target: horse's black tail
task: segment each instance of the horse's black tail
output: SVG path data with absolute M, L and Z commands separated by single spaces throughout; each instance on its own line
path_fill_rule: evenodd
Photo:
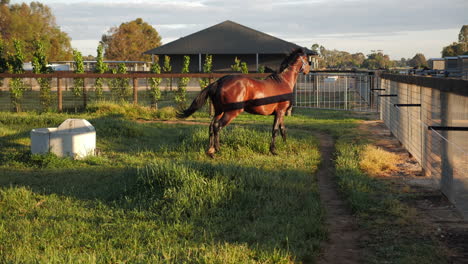
M 205 104 L 207 99 L 210 94 L 214 94 L 217 85 L 215 84 L 218 82 L 214 82 L 209 85 L 201 91 L 193 101 L 189 108 L 186 109 L 180 112 L 177 112 L 177 118 L 186 118 L 188 117 L 198 110 Z

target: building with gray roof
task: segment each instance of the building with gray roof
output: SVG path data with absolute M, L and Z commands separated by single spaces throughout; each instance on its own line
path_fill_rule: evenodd
M 144 54 L 149 54 L 160 58 L 161 63 L 165 54 L 171 57 L 172 72 L 180 72 L 184 55 L 190 56 L 190 72 L 201 72 L 206 55 L 208 54 L 213 56 L 213 71 L 231 71 L 230 66 L 233 64 L 236 57 L 242 61 L 247 63 L 250 72 L 257 71 L 259 66 L 264 66 L 267 70 L 274 71 L 278 70 L 280 64 L 287 54 L 300 46 L 228 20 L 155 48 L 144 52 Z M 308 49 L 304 49 L 312 57 L 318 54 Z

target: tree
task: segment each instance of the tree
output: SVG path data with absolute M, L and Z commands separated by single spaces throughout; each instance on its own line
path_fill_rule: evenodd
M 13 40 L 13 44 L 15 52 L 13 55 L 9 54 L 7 61 L 7 68 L 10 73 L 18 74 L 24 72 L 23 67 L 24 56 L 23 51 L 23 46 L 21 40 Z M 16 112 L 21 112 L 21 101 L 23 94 L 26 89 L 26 87 L 22 79 L 23 78 L 12 78 L 9 85 L 10 89 L 10 98 Z
M 34 73 L 43 74 L 52 72 L 52 68 L 47 66 L 48 62 L 47 63 L 47 58 L 45 52 L 44 46 L 41 42 L 37 41 L 34 44 L 36 49 L 33 55 L 33 60 L 32 64 Z M 37 80 L 39 84 L 40 88 L 40 101 L 43 112 L 47 112 L 51 110 L 52 99 L 51 88 L 51 78 L 38 78 Z
M 94 72 L 102 74 L 108 71 L 108 65 L 104 63 L 103 58 L 103 48 L 102 44 L 99 44 L 97 48 L 96 66 L 95 67 Z M 104 79 L 102 78 L 96 78 L 94 86 L 96 98 L 98 100 L 102 100 L 103 98 L 103 91 Z
M 206 55 L 205 60 L 203 67 L 203 72 L 206 73 L 211 73 L 212 71 L 212 55 Z M 209 79 L 207 78 L 200 78 L 199 81 L 200 88 L 203 89 L 209 85 Z
M 131 92 L 129 82 L 129 78 L 122 78 L 118 77 L 120 78 L 111 78 L 108 83 L 111 94 L 114 101 L 122 102 L 126 101 L 128 96 L 130 96 Z M 111 73 L 116 74 L 123 74 L 127 73 L 126 65 L 123 63 L 119 63 L 116 68 L 111 68 Z
M 171 60 L 169 56 L 165 55 L 164 58 L 163 67 L 162 69 L 163 73 L 171 73 L 172 69 L 171 62 Z M 172 78 L 166 78 L 166 85 L 165 92 L 167 92 L 169 90 L 173 91 L 172 90 Z
M 149 60 L 149 55 L 143 55 L 142 52 L 161 45 L 161 38 L 156 30 L 152 26 L 145 22 L 141 18 L 137 18 L 136 20 L 121 24 L 119 27 L 114 27 L 109 30 L 108 33 L 102 36 L 102 42 L 104 46 L 105 56 L 107 59 L 122 60 L 131 60 L 135 61 L 142 60 Z
M 458 41 L 461 42 L 468 42 L 468 25 L 463 25 L 461 29 L 458 37 Z
M 77 112 L 77 107 L 76 100 L 81 97 L 84 87 L 85 83 L 83 78 L 74 78 L 73 81 L 73 85 L 72 92 L 73 90 L 74 100 L 75 112 Z M 84 64 L 82 54 L 78 50 L 74 50 L 73 53 L 74 60 L 75 66 L 75 73 L 84 73 Z
M 90 54 L 88 55 L 83 57 L 83 60 L 86 61 L 95 61 L 96 59 L 96 57 Z
M 35 40 L 39 41 L 44 44 L 45 55 L 51 60 L 68 60 L 72 58 L 72 50 L 69 36 L 56 25 L 55 18 L 49 7 L 38 2 L 32 2 L 28 5 L 24 3 L 20 4 L 14 4 L 10 5 L 8 1 L 2 1 L 0 7 L 0 37 L 7 43 L 12 43 L 12 39 L 21 40 L 24 44 L 23 50 L 26 61 L 32 60 L 35 49 L 34 44 Z M 14 52 L 14 47 L 10 45 L 5 48 L 9 52 Z
M 0 73 L 7 71 L 7 60 L 4 53 L 4 43 L 2 39 L 0 37 Z M 0 87 L 3 86 L 3 78 L 0 78 Z
M 248 66 L 246 62 L 242 62 L 241 60 L 236 57 L 235 56 L 234 63 L 234 64 L 230 66 L 232 71 L 235 72 L 240 72 L 244 74 L 247 74 L 248 72 Z
M 351 60 L 349 65 L 353 67 L 361 67 L 363 63 L 366 58 L 364 54 L 359 52 L 360 53 L 351 54 Z
M 468 42 L 455 42 L 450 45 L 443 48 L 442 52 L 442 56 L 445 57 L 455 56 L 464 55 L 468 55 Z
M 374 51 L 371 54 L 367 55 L 367 59 L 363 62 L 362 66 L 370 70 L 377 69 L 388 69 L 393 66 L 393 62 L 390 60 L 389 56 L 382 53 L 382 51 L 378 50 L 379 51 Z
M 112 78 L 109 83 L 111 92 L 113 99 L 122 102 L 126 101 L 129 96 L 131 95 L 131 91 L 129 83 L 129 78 Z M 126 65 L 123 63 L 119 63 L 116 70 L 114 67 L 111 71 L 114 74 L 126 74 L 127 72 Z
M 235 72 L 241 72 L 241 65 L 240 67 L 241 60 L 236 57 L 235 56 L 234 63 L 234 64 L 230 66 L 232 71 Z
M 336 69 L 351 68 L 360 68 L 365 59 L 364 53 L 359 53 L 351 54 L 345 51 L 333 50 L 328 50 L 324 47 L 317 44 L 314 44 L 311 48 L 319 52 L 321 56 L 321 60 L 319 62 L 319 68 L 332 68 Z
M 319 44 L 316 43 L 311 46 L 311 50 L 314 51 L 318 53 L 319 52 L 319 48 L 320 48 Z
M 464 55 L 468 55 L 468 25 L 463 25 L 459 33 L 458 38 L 458 42 L 454 42 L 450 45 L 443 47 L 442 52 L 441 52 L 443 57 L 455 56 Z
M 175 101 L 180 109 L 181 109 L 185 108 L 185 104 L 187 99 L 186 96 L 186 88 L 190 78 L 184 77 L 180 78 L 179 77 L 178 88 L 178 89 L 175 94 Z M 189 73 L 190 56 L 184 56 L 183 64 L 182 68 L 181 73 Z
M 150 78 L 148 79 L 150 87 L 148 91 L 149 97 L 150 97 L 151 105 L 152 108 L 158 109 L 158 105 L 157 104 L 161 97 L 161 91 L 159 87 L 160 84 L 162 80 L 162 78 Z M 152 64 L 150 71 L 151 73 L 160 74 L 161 72 L 161 68 L 159 64 L 159 61 L 156 61 L 156 62 Z
M 410 60 L 409 61 L 409 65 L 412 67 L 418 68 L 422 68 L 427 67 L 427 62 L 425 57 L 422 53 L 418 53 Z

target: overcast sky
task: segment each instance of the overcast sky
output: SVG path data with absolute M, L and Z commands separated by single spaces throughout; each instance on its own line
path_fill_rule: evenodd
M 419 52 L 425 54 L 426 58 L 440 57 L 441 48 L 457 40 L 459 31 L 463 24 L 468 24 L 468 0 L 422 0 L 418 1 L 404 0 L 283 0 L 276 1 L 268 0 L 160 0 L 115 0 L 111 1 L 99 0 L 88 1 L 78 0 L 38 0 L 51 7 L 58 24 L 72 39 L 72 46 L 82 51 L 83 55 L 96 54 L 96 48 L 101 36 L 111 28 L 139 17 L 153 26 L 161 35 L 163 44 L 227 20 L 231 20 L 235 22 L 299 45 L 309 47 L 316 42 L 326 48 L 368 54 L 373 50 L 381 50 L 395 59 L 412 57 Z M 24 1 L 12 0 L 11 3 L 19 3 Z

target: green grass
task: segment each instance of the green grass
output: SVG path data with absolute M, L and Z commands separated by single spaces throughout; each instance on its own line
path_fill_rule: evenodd
M 152 263 L 284 263 L 313 261 L 319 252 L 320 244 L 326 237 L 326 230 L 323 224 L 323 215 L 313 175 L 320 161 L 316 139 L 309 133 L 300 129 L 291 129 L 288 144 L 278 141 L 279 157 L 268 154 L 271 116 L 261 120 L 245 118 L 222 132 L 222 151 L 213 161 L 204 154 L 207 142 L 207 125 L 136 123 L 134 112 L 111 109 L 101 112 L 100 108 L 79 115 L 60 114 L 20 114 L 0 113 L 0 147 L 0 263 Z M 73 160 L 52 155 L 30 155 L 29 150 L 29 132 L 32 128 L 58 126 L 64 119 L 73 117 L 86 118 L 96 127 L 101 155 L 81 160 Z
M 284 119 L 288 130 L 288 142 L 277 141 L 278 157 L 268 154 L 272 117 L 242 114 L 221 133 L 221 151 L 214 160 L 206 157 L 209 116 L 203 111 L 191 118 L 195 125 L 151 123 L 139 123 L 134 120 L 174 119 L 174 110 L 170 108 L 156 110 L 124 104 L 102 103 L 90 104 L 87 112 L 76 114 L 0 113 L 0 263 L 301 263 L 313 263 L 320 252 L 320 243 L 327 238 L 327 229 L 323 221 L 325 211 L 320 205 L 314 173 L 320 161 L 316 139 L 311 132 L 320 131 L 332 135 L 336 141 L 336 178 L 340 191 L 357 218 L 361 229 L 367 235 L 361 242 L 366 263 L 447 263 L 443 253 L 418 220 L 411 209 L 402 202 L 406 197 L 384 180 L 368 177 L 360 167 L 364 146 L 370 142 L 356 129 L 359 120 L 375 118 L 372 114 L 297 109 L 293 116 Z M 73 160 L 52 155 L 31 155 L 29 151 L 29 132 L 32 128 L 57 126 L 67 118 L 87 118 L 96 128 L 100 155 L 82 160 Z
M 336 146 L 336 176 L 340 191 L 357 217 L 360 227 L 366 231 L 368 238 L 362 241 L 362 246 L 368 249 L 365 256 L 366 263 L 428 263 L 449 263 L 445 250 L 428 231 L 426 225 L 420 222 L 414 209 L 404 203 L 408 195 L 388 181 L 371 177 L 363 172 L 362 161 L 368 142 L 356 135 L 344 135 L 338 138 Z

